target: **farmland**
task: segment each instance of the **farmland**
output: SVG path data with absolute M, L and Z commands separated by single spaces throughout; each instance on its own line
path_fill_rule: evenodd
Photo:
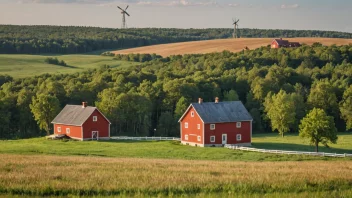
M 148 53 L 155 53 L 164 57 L 172 55 L 195 54 L 200 54 L 216 52 L 221 52 L 227 50 L 233 52 L 239 52 L 243 50 L 243 48 L 247 46 L 250 49 L 255 49 L 264 46 L 270 45 L 272 38 L 242 38 L 238 39 L 223 39 L 203 41 L 184 42 L 180 43 L 166 44 L 157 45 L 142 47 L 134 48 L 123 50 L 114 51 L 114 53 L 118 54 L 141 53 L 139 54 Z M 319 42 L 325 45 L 345 45 L 352 44 L 352 39 L 321 38 L 288 38 L 289 41 L 293 41 L 303 43 L 310 45 L 315 42 Z
M 63 74 L 81 72 L 88 69 L 93 69 L 103 65 L 109 65 L 112 67 L 116 67 L 131 66 L 137 63 L 122 61 L 118 61 L 114 60 L 110 57 L 105 57 L 97 55 L 55 55 L 51 56 L 37 55 L 10 55 L 0 55 L 0 74 L 6 74 L 16 78 L 30 77 L 33 76 L 47 73 L 52 74 Z M 68 65 L 68 67 L 61 66 L 48 64 L 43 61 L 48 57 L 56 57 L 60 60 L 65 61 Z
M 119 158 L 83 157 L 46 156 L 33 155 L 33 156 L 1 154 L 0 162 L 0 193 L 18 195 L 55 196 L 80 195 L 120 195 L 129 196 L 133 195 L 142 196 L 179 196 L 183 195 L 214 196 L 220 195 L 225 196 L 261 194 L 266 194 L 276 196 L 282 195 L 287 196 L 329 195 L 334 195 L 338 197 L 347 197 L 352 195 L 350 173 L 352 169 L 352 163 L 348 161 L 341 161 L 331 162 L 327 161 L 299 162 L 233 162 L 155 159 Z
M 314 160 L 324 159 L 325 160 L 339 160 L 335 158 L 323 158 L 307 156 L 294 156 L 280 155 L 264 154 L 252 152 L 237 151 L 221 148 L 200 148 L 180 145 L 178 142 L 146 141 L 111 141 L 89 142 L 65 141 L 53 141 L 42 138 L 29 139 L 1 141 L 0 154 L 19 154 L 36 155 L 40 154 L 49 155 L 64 155 L 89 156 L 133 158 L 151 158 L 174 159 L 199 160 L 251 161 L 291 161 Z M 253 139 L 253 146 L 257 148 L 264 148 L 288 150 L 291 149 L 299 151 L 314 151 L 314 147 L 309 144 L 295 135 L 289 136 L 282 138 L 275 134 L 267 134 L 263 135 L 255 135 Z M 330 149 L 321 147 L 321 150 L 325 152 L 352 153 L 352 134 L 340 134 L 338 144 L 332 145 Z

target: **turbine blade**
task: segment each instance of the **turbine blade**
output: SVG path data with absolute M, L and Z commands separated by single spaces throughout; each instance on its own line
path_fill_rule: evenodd
M 131 16 L 126 12 L 125 10 L 125 14 L 129 16 Z
M 126 11 L 128 9 L 129 5 L 128 4 L 125 10 Z
M 123 11 L 124 11 L 121 7 L 117 6 L 117 8 L 118 8 Z

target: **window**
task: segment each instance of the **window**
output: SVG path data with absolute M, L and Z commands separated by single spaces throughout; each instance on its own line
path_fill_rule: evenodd
M 70 128 L 66 128 L 66 133 L 69 134 L 70 134 Z
M 237 128 L 241 128 L 241 122 L 237 122 L 236 125 Z
M 185 128 L 188 128 L 188 122 L 185 122 Z
M 241 134 L 237 134 L 236 136 L 236 140 L 239 141 L 241 141 Z
M 215 124 L 210 124 L 210 130 L 215 130 Z
M 215 136 L 210 136 L 210 142 L 215 142 Z
M 185 140 L 188 140 L 188 135 L 185 135 Z
M 57 127 L 57 132 L 61 133 L 59 132 L 61 132 L 61 127 Z
M 199 141 L 201 141 L 201 136 L 198 136 L 197 139 Z
M 96 122 L 97 120 L 97 116 L 93 116 L 93 122 Z
M 194 117 L 194 111 L 191 112 L 191 117 Z
M 200 124 L 197 124 L 197 129 L 200 129 Z

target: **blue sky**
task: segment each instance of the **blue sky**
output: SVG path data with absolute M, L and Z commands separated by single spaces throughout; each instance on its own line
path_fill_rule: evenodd
M 216 0 L 106 0 L 0 0 L 0 24 L 22 24 L 26 25 L 30 24 L 37 25 L 47 24 L 52 25 L 69 25 L 90 26 L 111 27 L 116 28 L 121 26 L 121 15 L 115 6 L 119 5 L 122 6 L 130 5 L 129 12 L 132 16 L 127 18 L 127 23 L 129 27 L 156 27 L 179 28 L 231 28 L 232 18 L 240 18 L 240 28 L 277 29 L 300 29 L 331 30 L 347 32 L 352 32 L 352 0 Z

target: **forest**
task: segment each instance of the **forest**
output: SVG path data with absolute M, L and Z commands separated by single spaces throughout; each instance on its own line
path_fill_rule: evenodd
M 177 29 L 155 28 L 145 28 L 115 29 L 109 28 L 87 27 L 63 26 L 28 26 L 6 25 L 0 25 L 0 54 L 42 54 L 46 53 L 55 54 L 68 54 L 85 53 L 99 50 L 110 49 L 120 49 L 159 44 L 188 41 L 228 38 L 232 37 L 233 29 Z M 318 37 L 341 38 L 352 38 L 352 33 L 329 31 L 301 30 L 277 30 L 255 29 L 239 29 L 239 36 L 249 38 L 254 37 L 258 38 L 277 37 Z
M 253 128 L 255 132 L 282 131 L 279 133 L 297 132 L 300 120 L 313 108 L 320 108 L 333 118 L 335 125 L 339 131 L 352 129 L 352 45 L 338 46 L 326 46 L 316 43 L 311 46 L 305 45 L 298 48 L 291 48 L 271 49 L 267 47 L 235 53 L 228 52 L 164 57 L 155 57 L 149 61 L 125 68 L 112 68 L 104 64 L 100 68 L 79 73 L 71 74 L 44 75 L 19 79 L 15 79 L 5 75 L 0 76 L 0 139 L 32 137 L 43 135 L 52 131 L 51 121 L 66 104 L 80 104 L 85 101 L 92 106 L 96 106 L 109 118 L 112 123 L 111 135 L 148 136 L 179 136 L 179 125 L 177 121 L 191 102 L 197 102 L 198 98 L 203 98 L 205 102 L 213 102 L 215 97 L 219 97 L 220 101 L 233 100 L 242 100 L 254 119 Z M 293 118 L 285 130 L 276 127 L 272 121 L 273 116 L 270 112 L 271 108 L 287 102 L 291 104 L 290 114 Z M 286 114 L 285 110 L 280 109 L 281 114 Z

